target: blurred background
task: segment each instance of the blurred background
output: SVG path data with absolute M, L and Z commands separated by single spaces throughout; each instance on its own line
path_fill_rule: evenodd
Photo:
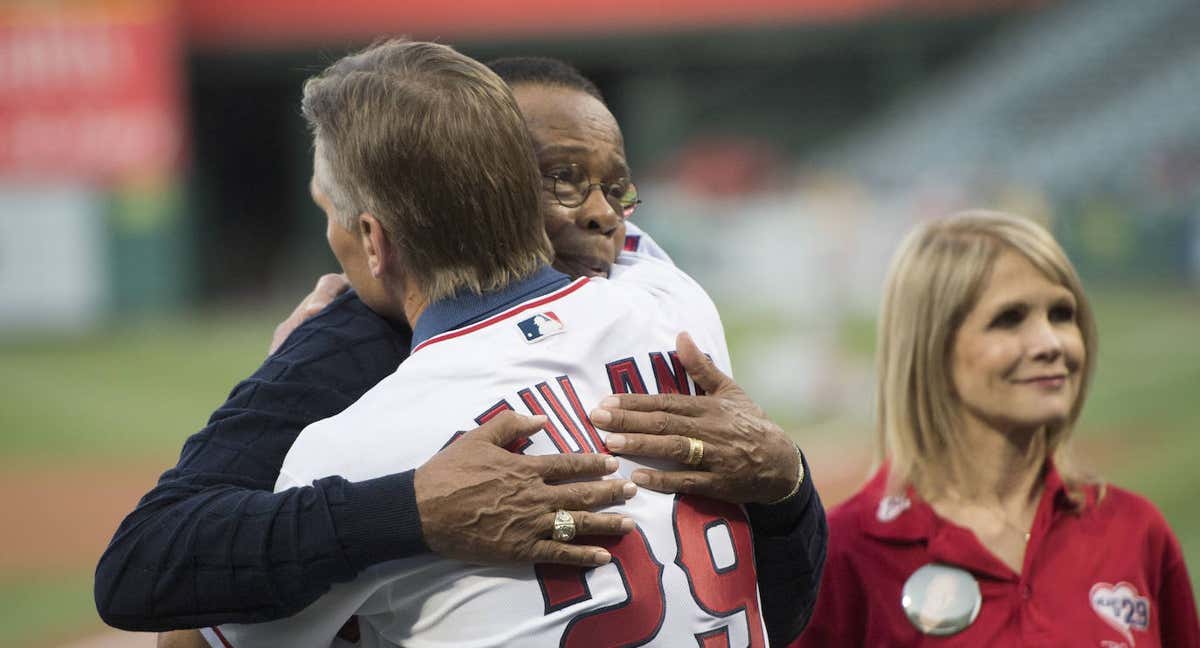
M 838 502 L 860 484 L 871 461 L 874 317 L 886 263 L 899 238 L 915 222 L 969 207 L 1006 208 L 1050 225 L 1077 264 L 1098 310 L 1101 342 L 1097 379 L 1075 444 L 1082 463 L 1155 501 L 1182 539 L 1194 580 L 1200 571 L 1200 344 L 1200 3 L 1190 0 L 1060 2 L 1001 0 L 610 0 L 603 6 L 540 0 L 413 3 L 360 0 L 6 0 L 0 4 L 0 494 L 0 646 L 102 645 L 153 645 L 147 638 L 103 633 L 91 601 L 91 571 L 115 527 L 236 383 L 262 362 L 274 326 L 336 262 L 325 247 L 323 218 L 308 197 L 310 142 L 298 109 L 302 81 L 331 61 L 383 34 L 444 41 L 481 60 L 513 55 L 547 55 L 569 60 L 598 83 L 623 128 L 632 169 L 646 202 L 635 218 L 712 293 L 723 312 L 738 380 L 803 444 L 827 503 Z

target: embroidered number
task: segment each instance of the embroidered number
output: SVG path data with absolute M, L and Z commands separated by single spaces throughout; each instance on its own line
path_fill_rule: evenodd
M 583 647 L 599 645 L 634 646 L 645 644 L 659 632 L 665 613 L 665 599 L 661 581 L 663 565 L 654 559 L 642 529 L 637 529 L 619 538 L 593 537 L 585 540 L 609 550 L 627 592 L 627 598 L 619 603 L 578 615 L 569 622 L 560 641 L 562 647 Z M 541 586 L 547 614 L 563 608 L 592 598 L 583 569 L 557 565 L 537 565 L 535 569 Z
M 740 507 L 696 497 L 676 496 L 673 509 L 673 524 L 678 550 L 675 562 L 685 573 L 694 599 L 699 607 L 714 616 L 737 618 L 746 625 L 747 646 L 759 648 L 765 645 L 757 596 L 757 582 L 750 529 Z M 619 603 L 577 615 L 567 624 L 559 646 L 640 646 L 652 641 L 660 631 L 665 613 L 665 595 L 662 579 L 664 566 L 653 554 L 642 529 L 638 528 L 620 538 L 592 537 L 580 541 L 608 548 L 628 595 Z M 547 615 L 592 598 L 583 568 L 543 564 L 535 567 Z M 694 636 L 701 647 L 729 647 L 730 627 L 725 625 L 698 633 Z M 718 538 L 725 537 L 723 557 L 727 559 L 719 563 L 709 534 Z
M 724 617 L 739 616 L 746 625 L 750 646 L 765 646 L 757 593 L 751 532 L 741 509 L 735 505 L 693 496 L 677 495 L 674 510 L 674 526 L 679 553 L 676 562 L 686 574 L 693 597 L 703 610 L 715 616 Z M 711 535 L 728 540 L 732 554 L 724 564 L 719 563 Z M 726 631 L 722 645 L 728 646 L 729 635 Z M 710 638 L 708 642 L 701 641 L 702 646 L 715 645 Z

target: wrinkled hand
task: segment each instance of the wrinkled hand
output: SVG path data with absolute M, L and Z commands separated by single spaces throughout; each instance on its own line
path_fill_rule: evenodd
M 414 485 L 424 538 L 431 550 L 442 556 L 475 563 L 557 563 L 581 566 L 597 566 L 611 561 L 611 555 L 602 548 L 550 540 L 555 510 L 564 509 L 573 514 L 578 536 L 623 534 L 634 529 L 633 520 L 619 514 L 600 514 L 588 510 L 625 501 L 636 493 L 637 487 L 627 480 L 596 480 L 617 470 L 617 460 L 609 455 L 597 453 L 525 456 L 503 449 L 507 445 L 537 432 L 547 421 L 545 416 L 525 417 L 507 411 L 456 440 L 415 471 Z M 556 485 L 548 483 L 579 479 L 593 480 Z
M 800 469 L 798 455 L 792 442 L 733 380 L 724 374 L 696 346 L 688 334 L 682 332 L 677 338 L 678 356 L 688 374 L 709 395 L 693 396 L 675 394 L 641 395 L 624 394 L 605 398 L 589 416 L 597 427 L 610 432 L 606 440 L 609 450 L 616 454 L 673 460 L 683 464 L 689 455 L 688 436 L 704 442 L 703 458 L 698 468 L 673 471 L 635 470 L 631 476 L 636 484 L 658 491 L 697 494 L 732 503 L 771 503 L 787 496 L 796 484 Z
M 270 345 L 268 355 L 273 354 L 286 339 L 300 324 L 318 313 L 338 296 L 350 288 L 350 284 L 345 274 L 326 274 L 319 279 L 313 291 L 308 294 L 297 306 L 291 314 L 276 327 Z

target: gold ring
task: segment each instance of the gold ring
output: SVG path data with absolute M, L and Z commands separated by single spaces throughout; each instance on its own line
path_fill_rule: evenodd
M 557 541 L 564 542 L 570 542 L 576 535 L 576 526 L 573 516 L 565 510 L 560 509 L 556 511 L 553 523 L 552 538 Z
M 704 444 L 701 440 L 691 437 L 687 437 L 689 444 L 688 455 L 685 464 L 690 467 L 699 467 L 703 460 L 704 452 Z

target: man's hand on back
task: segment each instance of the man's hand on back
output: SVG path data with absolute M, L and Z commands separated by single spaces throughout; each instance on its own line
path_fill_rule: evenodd
M 511 452 L 504 447 L 537 432 L 547 422 L 545 416 L 525 417 L 507 411 L 476 429 L 464 434 L 415 471 L 414 485 L 424 538 L 430 550 L 444 557 L 476 563 L 557 563 L 584 566 L 603 565 L 612 559 L 604 548 L 550 540 L 555 511 L 562 508 L 572 514 L 579 537 L 623 534 L 635 528 L 632 520 L 621 515 L 589 512 L 593 509 L 625 501 L 636 493 L 636 485 L 623 479 L 597 479 L 618 469 L 616 458 L 596 453 L 527 456 Z
M 733 503 L 774 503 L 795 493 L 803 476 L 799 453 L 792 441 L 732 379 L 723 373 L 697 347 L 685 332 L 677 337 L 678 356 L 688 374 L 708 395 L 702 396 L 671 394 L 646 395 L 624 394 L 608 397 L 590 415 L 595 426 L 610 433 L 605 441 L 611 451 L 621 455 L 673 460 L 685 464 L 690 452 L 689 437 L 704 442 L 700 465 L 667 471 L 639 469 L 631 475 L 640 484 L 654 491 L 696 494 Z

